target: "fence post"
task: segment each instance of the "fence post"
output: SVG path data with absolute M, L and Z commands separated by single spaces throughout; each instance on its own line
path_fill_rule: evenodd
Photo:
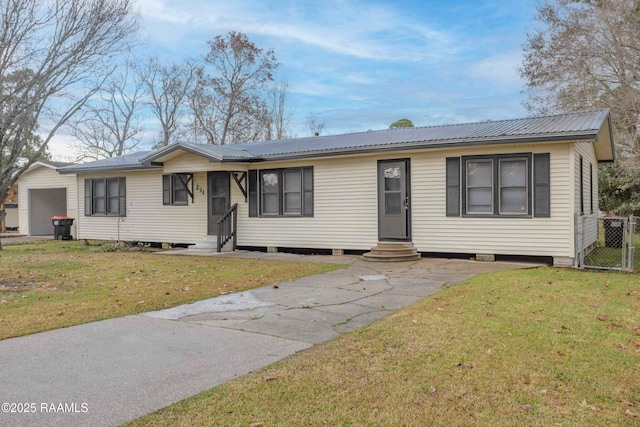
M 634 243 L 635 225 L 635 218 L 632 214 L 629 217 L 629 223 L 628 230 L 629 228 L 628 241 L 628 257 L 627 266 L 628 270 L 633 271 L 634 266 L 633 265 L 635 247 Z

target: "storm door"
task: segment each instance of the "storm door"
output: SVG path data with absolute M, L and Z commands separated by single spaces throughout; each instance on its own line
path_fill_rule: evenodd
M 409 160 L 394 160 L 390 161 L 378 161 L 378 208 L 379 240 L 410 240 L 410 221 Z
M 208 235 L 217 235 L 217 222 L 223 217 L 230 207 L 230 185 L 229 172 L 215 171 L 217 172 L 208 172 L 207 178 L 208 184 Z

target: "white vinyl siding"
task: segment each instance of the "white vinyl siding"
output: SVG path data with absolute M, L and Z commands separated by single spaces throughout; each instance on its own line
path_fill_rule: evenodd
M 29 228 L 30 224 L 29 213 L 29 190 L 32 189 L 44 190 L 49 189 L 64 188 L 66 191 L 66 200 L 67 204 L 66 215 L 77 219 L 79 215 L 78 210 L 79 201 L 78 196 L 76 176 L 59 174 L 55 169 L 47 166 L 36 165 L 21 175 L 18 182 L 18 192 L 19 230 L 21 234 L 31 235 Z M 76 221 L 71 229 L 71 235 L 76 236 Z
M 438 150 L 369 156 L 268 163 L 269 168 L 299 167 L 313 164 L 315 209 L 314 218 L 280 218 L 248 217 L 248 207 L 239 191 L 232 184 L 232 202 L 239 201 L 238 230 L 238 245 L 243 246 L 316 248 L 369 249 L 377 243 L 377 160 L 409 157 L 411 164 L 412 241 L 420 252 L 519 254 L 546 256 L 572 256 L 573 234 L 570 197 L 572 184 L 569 175 L 569 144 L 556 143 L 479 148 L 471 148 L 452 150 Z M 467 218 L 446 216 L 446 157 L 459 156 L 505 154 L 524 151 L 535 153 L 550 153 L 551 199 L 551 218 Z
M 599 200 L 598 195 L 598 173 L 597 162 L 593 145 L 589 143 L 573 143 L 574 157 L 574 204 L 573 213 L 578 215 L 582 214 L 587 215 L 591 215 L 591 200 L 593 197 L 593 204 L 594 214 L 598 213 Z M 585 225 L 591 225 L 591 227 L 584 230 L 584 246 L 587 247 L 596 241 L 598 232 L 597 227 L 597 221 L 586 221 Z M 589 165 L 593 164 L 592 188 L 590 188 L 590 182 Z M 580 161 L 581 157 L 583 170 L 581 182 L 580 165 Z M 581 205 L 585 210 L 581 213 Z M 582 204 L 580 197 L 582 194 Z
M 194 194 L 194 201 L 187 206 L 171 206 L 163 205 L 162 180 L 163 170 L 121 172 L 81 175 L 81 179 L 90 178 L 105 178 L 126 176 L 126 217 L 116 217 L 84 216 L 84 206 L 80 205 L 81 212 L 79 216 L 78 237 L 82 239 L 95 239 L 183 243 L 194 243 L 202 239 L 207 233 L 207 196 L 198 190 Z M 194 173 L 195 186 L 206 188 L 206 172 Z M 80 187 L 80 201 L 84 196 L 84 186 Z
M 379 157 L 369 156 L 363 157 L 334 158 L 325 160 L 302 160 L 283 162 L 273 162 L 250 165 L 256 169 L 300 168 L 313 165 L 313 186 L 305 184 L 306 198 L 313 197 L 313 217 L 296 216 L 260 217 L 248 217 L 248 203 L 244 203 L 244 197 L 233 182 L 231 186 L 232 203 L 238 203 L 238 246 L 267 246 L 329 249 L 333 248 L 352 249 L 369 249 L 377 243 L 377 161 Z
M 573 257 L 573 225 L 570 199 L 572 188 L 569 164 L 569 143 L 555 143 L 492 147 L 470 147 L 462 149 L 422 153 L 411 156 L 412 185 L 412 218 L 413 242 L 419 251 L 429 252 L 478 253 L 513 255 L 560 256 Z M 456 156 L 489 155 L 509 154 L 514 152 L 550 153 L 551 195 L 550 193 L 551 217 L 547 218 L 453 217 L 446 217 L 446 158 Z
M 409 159 L 411 170 L 411 219 L 412 241 L 420 252 L 481 253 L 573 257 L 574 236 L 573 221 L 574 170 L 570 162 L 573 156 L 570 142 L 545 144 L 525 144 L 414 151 L 361 156 L 351 156 L 231 165 L 206 161 L 211 170 L 227 169 L 238 171 L 245 167 L 262 170 L 313 167 L 313 217 L 298 216 L 248 217 L 249 205 L 235 182 L 231 180 L 231 203 L 238 203 L 238 245 L 252 247 L 277 247 L 368 250 L 378 242 L 377 160 Z M 550 153 L 550 218 L 446 217 L 446 158 L 481 155 L 528 153 Z M 181 161 L 193 155 L 183 155 L 165 161 L 164 170 L 127 172 L 127 217 L 122 219 L 79 216 L 81 220 L 79 237 L 183 243 L 194 243 L 207 234 L 207 205 L 206 172 L 195 172 L 195 201 L 187 206 L 162 206 L 162 173 L 194 171 Z M 311 187 L 303 189 L 311 195 Z

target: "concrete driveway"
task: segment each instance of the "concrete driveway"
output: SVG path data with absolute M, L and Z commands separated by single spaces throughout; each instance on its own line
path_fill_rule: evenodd
M 116 426 L 272 363 L 290 355 L 374 321 L 440 290 L 444 286 L 454 284 L 479 273 L 529 267 L 533 264 L 485 263 L 462 260 L 428 259 L 405 263 L 366 263 L 359 257 L 304 257 L 295 255 L 236 253 L 223 255 L 349 263 L 349 268 L 220 297 L 170 309 L 113 319 L 22 337 L 0 341 L 0 426 Z

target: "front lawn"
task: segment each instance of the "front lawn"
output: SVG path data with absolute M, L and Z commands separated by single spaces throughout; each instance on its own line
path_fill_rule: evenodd
M 109 318 L 166 308 L 228 293 L 245 290 L 264 285 L 334 270 L 342 266 L 328 264 L 265 260 L 159 255 L 141 251 L 120 251 L 102 252 L 98 246 L 84 246 L 78 242 L 47 242 L 47 243 L 7 246 L 0 253 L 0 340 L 12 337 Z
M 638 276 L 620 273 L 587 272 L 564 269 L 539 268 L 481 275 L 437 294 L 364 328 L 298 354 L 269 367 L 180 402 L 134 422 L 131 426 L 187 426 L 202 425 L 247 426 L 253 423 L 266 426 L 320 425 L 341 426 L 390 425 L 479 426 L 530 426 L 535 425 L 640 426 L 640 289 Z

